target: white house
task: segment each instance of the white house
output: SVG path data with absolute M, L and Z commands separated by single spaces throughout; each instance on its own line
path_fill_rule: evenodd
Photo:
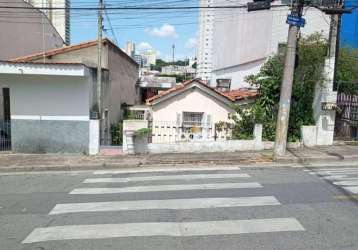
M 94 79 L 91 69 L 82 64 L 70 63 L 50 63 L 52 64 L 0 62 L 0 89 L 6 89 L 6 97 L 9 101 L 3 109 L 8 113 L 4 117 L 7 123 L 11 123 L 11 130 L 6 136 L 11 139 L 11 148 L 14 152 L 31 153 L 76 153 L 97 154 L 99 149 L 99 120 L 91 119 L 90 115 L 95 102 L 94 93 Z
M 150 107 L 152 122 L 152 143 L 161 143 L 187 141 L 201 141 L 217 139 L 223 135 L 218 135 L 215 129 L 215 124 L 222 121 L 229 122 L 229 114 L 234 112 L 233 107 L 237 99 L 230 95 L 220 92 L 201 81 L 196 79 L 182 83 L 147 100 L 147 103 Z

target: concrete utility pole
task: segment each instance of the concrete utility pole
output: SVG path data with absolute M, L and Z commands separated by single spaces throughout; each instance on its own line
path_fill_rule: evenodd
M 329 47 L 328 56 L 331 58 L 336 57 L 337 52 L 338 52 L 337 48 L 338 42 L 338 33 L 339 19 L 339 15 L 337 14 L 333 14 L 335 15 L 331 15 L 330 27 L 329 42 Z
M 281 87 L 280 99 L 278 115 L 277 119 L 275 144 L 274 151 L 274 157 L 276 158 L 284 155 L 286 151 L 287 137 L 289 119 L 291 99 L 295 64 L 297 43 L 297 39 L 299 28 L 291 24 L 289 27 L 287 47 L 283 79 Z M 296 0 L 296 1 L 291 11 L 291 14 L 300 17 L 302 16 L 303 5 L 304 5 L 303 0 Z
M 175 44 L 173 44 L 172 47 L 172 58 L 173 68 L 175 64 Z
M 103 23 L 102 25 L 103 19 L 103 0 L 99 0 L 98 19 L 98 51 L 97 80 L 97 96 L 98 114 L 98 118 L 101 119 L 102 115 L 102 111 L 101 106 L 102 108 L 101 99 L 101 95 L 102 75 L 102 39 Z

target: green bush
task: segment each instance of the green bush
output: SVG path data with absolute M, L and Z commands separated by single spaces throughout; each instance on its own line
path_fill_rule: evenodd
M 123 121 L 121 121 L 117 123 L 111 125 L 111 145 L 118 146 L 122 145 L 123 143 Z
M 148 128 L 142 128 L 140 129 L 136 131 L 135 131 L 134 135 L 139 137 L 143 137 L 148 136 L 149 132 L 150 134 L 150 129 Z
M 296 141 L 300 139 L 300 129 L 302 125 L 314 125 L 313 108 L 313 104 L 315 85 L 322 84 L 325 77 L 323 73 L 325 59 L 327 52 L 327 42 L 322 35 L 317 33 L 300 40 L 298 44 L 297 56 L 298 60 L 295 71 L 292 93 L 290 116 L 288 135 L 288 141 Z M 260 94 L 255 103 L 250 106 L 245 108 L 245 112 L 236 109 L 237 113 L 243 118 L 240 120 L 235 120 L 235 126 L 239 127 L 233 131 L 236 137 L 252 135 L 253 127 L 254 123 L 263 123 L 263 139 L 271 141 L 275 139 L 276 126 L 281 85 L 283 76 L 284 62 L 284 55 L 277 54 L 271 57 L 262 67 L 259 73 L 255 75 L 249 75 L 246 79 L 252 86 L 258 88 Z

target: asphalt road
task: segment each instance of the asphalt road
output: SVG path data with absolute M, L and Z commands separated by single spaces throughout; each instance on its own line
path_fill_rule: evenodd
M 8 250 L 17 249 L 119 249 L 123 250 L 132 249 L 170 250 L 183 249 L 207 250 L 214 249 L 246 249 L 279 250 L 300 249 L 305 250 L 358 249 L 358 204 L 355 200 L 358 175 L 358 169 L 328 170 L 322 168 L 312 171 L 302 168 L 269 168 L 259 169 L 251 168 L 212 170 L 198 170 L 193 166 L 194 170 L 170 171 L 165 170 L 139 173 L 101 171 L 48 173 L 0 174 L 0 249 Z

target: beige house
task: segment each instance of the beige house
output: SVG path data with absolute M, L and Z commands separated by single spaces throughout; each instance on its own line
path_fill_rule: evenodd
M 215 133 L 215 124 L 221 121 L 228 121 L 230 113 L 234 112 L 232 107 L 236 100 L 210 87 L 200 80 L 195 79 L 178 85 L 147 100 L 147 104 L 150 108 L 150 114 L 152 122 L 152 143 L 162 143 L 188 141 L 198 141 L 215 140 L 218 135 Z

